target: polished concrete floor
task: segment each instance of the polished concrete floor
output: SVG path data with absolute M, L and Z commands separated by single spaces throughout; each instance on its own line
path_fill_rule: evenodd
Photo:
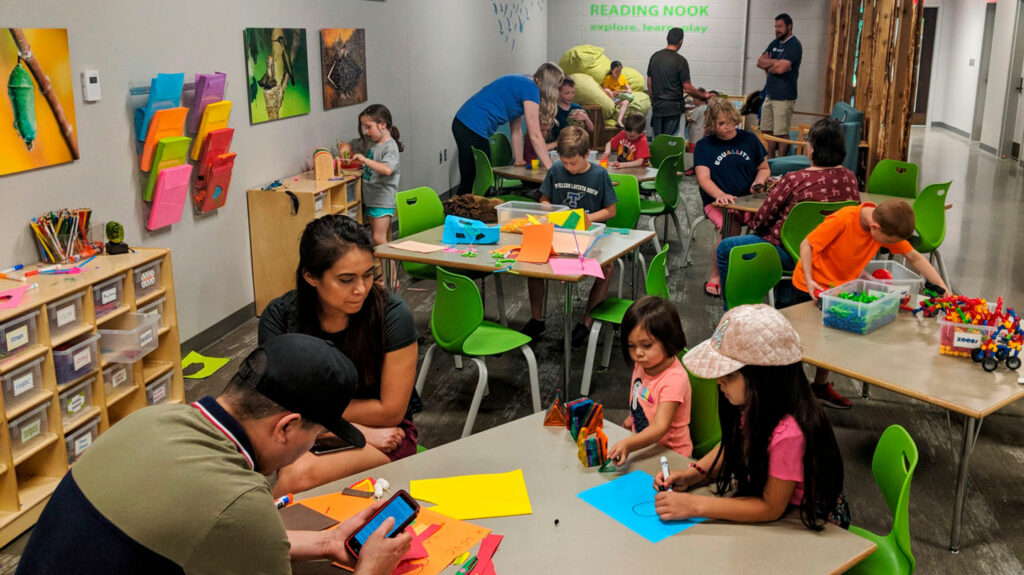
M 877 440 L 887 425 L 898 423 L 909 429 L 922 456 L 913 481 L 910 503 L 913 546 L 919 573 L 1024 573 L 1024 492 L 1020 488 L 1024 457 L 1024 404 L 1011 405 L 985 420 L 972 460 L 960 555 L 947 552 L 961 422 L 940 409 L 876 389 L 869 400 L 855 399 L 851 411 L 828 411 L 844 457 L 847 489 L 855 524 L 883 534 L 891 527 L 890 514 L 871 476 L 870 461 Z M 948 232 L 942 252 L 956 286 L 966 295 L 1005 296 L 1009 302 L 1024 302 L 1024 250 L 1016 240 L 1024 238 L 1018 225 L 1024 215 L 1024 170 L 979 150 L 961 137 L 941 129 L 914 128 L 910 159 L 921 165 L 921 185 L 952 180 Z M 475 367 L 455 371 L 450 358 L 437 354 L 423 395 L 425 410 L 416 417 L 423 445 L 431 447 L 458 439 L 476 380 Z M 721 315 L 720 302 L 702 294 L 702 284 L 710 270 L 711 228 L 702 225 L 692 254 L 693 266 L 680 270 L 681 254 L 673 244 L 671 290 L 691 346 L 709 336 Z M 531 410 L 524 359 L 517 353 L 487 360 L 490 376 L 490 396 L 484 400 L 475 428 L 479 431 L 528 414 Z M 255 345 L 255 318 L 203 352 L 209 355 L 233 357 L 233 361 L 215 376 L 198 382 L 188 381 L 188 400 L 219 392 L 240 361 Z M 560 295 L 552 297 L 548 313 L 548 331 L 532 345 L 538 359 L 542 398 L 549 401 L 561 384 Z M 595 374 L 591 396 L 605 405 L 607 418 L 615 422 L 624 418 L 629 372 L 615 348 L 609 371 Z M 420 358 L 431 341 L 429 322 L 433 291 L 433 282 L 407 283 L 400 290 L 413 309 L 421 336 Z M 524 281 L 507 280 L 506 297 L 513 328 L 528 318 Z M 12 573 L 27 536 L 0 550 L 0 575 Z M 684 180 L 684 196 L 691 214 L 698 212 L 694 183 Z M 578 385 L 583 363 L 582 350 L 573 354 L 573 386 Z M 858 389 L 851 381 L 837 378 L 837 389 L 853 398 Z M 577 290 L 576 314 L 582 311 L 586 289 Z M 495 316 L 493 291 L 488 290 L 488 315 Z

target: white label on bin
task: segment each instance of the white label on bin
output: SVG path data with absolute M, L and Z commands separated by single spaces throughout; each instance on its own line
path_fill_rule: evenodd
M 103 290 L 100 295 L 101 305 L 106 305 L 116 300 L 117 296 L 117 285 Z
M 14 379 L 13 384 L 13 392 L 15 396 L 21 395 L 23 393 L 28 391 L 33 388 L 34 380 L 34 373 L 30 370 L 28 373 Z
M 315 205 L 315 212 L 318 216 L 323 210 L 324 202 L 324 198 L 325 194 L 321 193 L 316 195 L 314 203 Z
M 8 352 L 12 351 L 25 345 L 29 342 L 28 333 L 28 325 L 21 326 L 23 327 L 8 331 L 6 335 L 7 347 Z
M 75 395 L 68 403 L 67 406 L 67 411 L 70 415 L 78 412 L 84 407 L 85 403 L 85 393 Z
M 57 326 L 62 327 L 76 320 L 76 307 L 73 303 L 57 311 Z
M 73 371 L 78 371 L 87 365 L 92 362 L 91 355 L 91 349 L 87 346 L 86 348 L 78 352 L 73 355 Z
M 38 418 L 31 423 L 21 428 L 21 442 L 24 444 L 41 434 L 41 418 Z
M 154 285 L 156 280 L 156 273 L 155 268 L 151 268 L 142 273 L 140 277 L 140 288 L 148 288 Z
M 149 329 L 144 332 L 140 335 L 140 347 L 145 347 L 152 343 L 153 339 L 153 330 Z
M 954 335 L 953 347 L 964 349 L 975 349 L 980 348 L 984 338 L 982 334 L 957 330 Z
M 166 388 L 166 383 L 153 388 L 152 395 L 152 403 L 154 404 L 158 403 L 163 400 L 166 396 L 167 391 Z
M 123 368 L 114 373 L 112 377 L 112 386 L 117 387 L 124 383 L 127 379 L 127 369 Z
M 86 433 L 81 437 L 77 438 L 74 442 L 74 455 L 76 458 L 86 449 L 91 446 L 92 442 L 92 437 L 91 433 Z

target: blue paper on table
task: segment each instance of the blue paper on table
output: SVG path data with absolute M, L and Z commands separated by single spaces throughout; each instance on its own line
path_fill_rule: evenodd
M 448 215 L 445 220 L 442 242 L 446 244 L 496 244 L 500 236 L 500 228 L 490 226 L 480 221 Z
M 706 520 L 706 518 L 695 518 L 677 521 L 663 521 L 656 515 L 654 501 L 657 493 L 653 486 L 653 477 L 644 471 L 635 471 L 615 480 L 579 493 L 578 497 L 582 499 L 651 542 L 656 543 Z

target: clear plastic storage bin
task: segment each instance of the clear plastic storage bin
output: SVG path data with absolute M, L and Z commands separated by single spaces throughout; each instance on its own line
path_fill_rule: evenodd
M 138 308 L 138 313 L 143 314 L 157 314 L 159 319 L 158 324 L 161 328 L 167 324 L 163 319 L 164 315 L 164 304 L 166 300 L 166 297 L 161 297 L 151 303 Z
M 103 371 L 104 388 L 107 395 L 109 396 L 133 385 L 133 369 L 132 364 L 126 363 L 116 363 L 108 365 Z
M 936 317 L 940 327 L 940 354 L 962 357 L 970 357 L 972 352 L 978 348 L 998 331 L 999 326 L 993 326 L 966 324 L 945 319 L 947 315 L 943 312 Z M 995 310 L 996 303 L 991 302 L 987 304 L 990 312 Z
M 593 223 L 588 230 L 584 231 L 566 229 L 555 227 L 555 231 L 552 242 L 552 247 L 557 254 L 564 255 L 578 255 L 586 253 L 596 240 L 600 236 L 605 233 L 606 225 L 603 223 Z
M 880 283 L 861 279 L 857 279 L 828 290 L 821 294 L 824 326 L 860 334 L 866 334 L 895 320 L 899 311 L 900 291 L 890 292 L 887 285 Z M 841 298 L 839 294 L 849 292 L 864 292 L 882 297 L 869 303 L 865 303 Z
M 81 292 L 67 297 L 47 305 L 47 314 L 51 339 L 59 338 L 84 324 L 82 313 L 85 293 Z
M 158 347 L 158 337 L 159 317 L 155 315 L 150 315 L 135 313 L 128 313 L 113 320 L 99 329 L 101 353 L 105 359 L 111 362 L 124 362 L 133 363 Z
M 45 357 L 41 357 L 2 376 L 3 396 L 5 408 L 9 411 L 34 399 L 42 393 L 42 380 L 41 365 Z
M 904 301 L 912 296 L 918 294 L 924 286 L 925 280 L 917 273 L 898 262 L 889 260 L 876 260 L 868 263 L 859 278 L 891 286 L 889 291 L 899 291 Z M 883 269 L 889 272 L 893 279 L 880 279 L 871 275 L 878 269 Z
M 141 298 L 159 289 L 160 285 L 160 273 L 161 261 L 158 260 L 137 268 L 133 271 L 136 299 Z
M 146 395 L 147 405 L 156 405 L 168 402 L 171 398 L 171 380 L 174 372 L 172 370 L 146 386 Z
M 71 465 L 80 457 L 83 452 L 91 446 L 98 436 L 99 418 L 98 418 L 66 437 L 65 440 L 68 464 Z
M 16 459 L 24 452 L 43 440 L 50 431 L 48 423 L 47 410 L 52 402 L 48 401 L 29 412 L 9 422 L 12 455 Z
M 36 343 L 36 319 L 39 314 L 38 310 L 29 313 L 0 324 L 0 360 L 27 348 Z
M 94 377 L 86 380 L 70 389 L 69 389 L 59 395 L 59 403 L 61 410 L 62 425 L 67 426 L 87 413 L 93 404 L 93 397 L 92 386 L 95 381 Z
M 124 276 L 119 275 L 103 282 L 93 285 L 93 295 L 96 320 L 120 307 L 123 301 L 123 288 Z
M 520 201 L 509 201 L 495 207 L 498 220 L 498 224 L 503 232 L 521 233 L 524 226 L 533 223 L 528 219 L 531 215 L 540 223 L 548 223 L 547 216 L 553 212 L 567 211 L 569 207 L 562 205 L 548 204 Z
M 76 341 L 68 342 L 52 349 L 57 383 L 62 384 L 67 383 L 94 370 L 98 364 L 97 343 L 100 338 L 99 334 L 91 334 Z

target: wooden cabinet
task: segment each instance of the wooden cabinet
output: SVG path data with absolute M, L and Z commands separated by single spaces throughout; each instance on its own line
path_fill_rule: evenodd
M 13 325 L 0 349 L 0 376 L 7 385 L 0 408 L 0 544 L 2 547 L 34 524 L 53 491 L 75 458 L 90 446 L 96 432 L 100 434 L 132 412 L 147 405 L 146 385 L 172 374 L 164 401 L 184 402 L 184 391 L 171 257 L 167 249 L 138 248 L 135 253 L 97 256 L 78 275 L 36 275 L 27 281 L 39 286 L 26 292 L 19 306 L 0 310 L 0 326 Z M 110 363 L 104 359 L 99 341 L 75 347 L 76 343 L 90 340 L 97 331 L 119 325 L 118 319 L 163 299 L 161 322 L 156 330 L 157 347 L 121 372 L 114 392 L 107 394 L 103 371 Z M 0 290 L 21 286 L 20 282 L 0 279 Z M 137 297 L 136 276 L 146 293 Z M 123 278 L 119 289 L 109 280 Z
M 361 196 L 361 172 L 346 172 L 344 176 L 332 181 L 316 181 L 310 171 L 297 176 L 281 179 L 282 185 L 271 190 L 255 189 L 248 190 L 249 225 L 256 315 L 259 315 L 271 300 L 295 288 L 295 274 L 299 259 L 299 243 L 303 230 L 311 220 L 329 214 L 346 214 L 362 223 Z

